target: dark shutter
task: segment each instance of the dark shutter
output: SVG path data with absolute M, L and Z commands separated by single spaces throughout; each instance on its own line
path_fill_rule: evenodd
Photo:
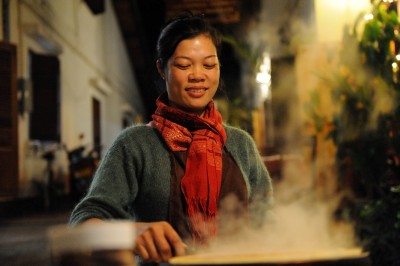
M 0 42 L 0 196 L 16 196 L 18 191 L 18 133 L 17 94 L 16 61 L 16 47 L 12 44 Z
M 101 107 L 100 103 L 97 99 L 93 98 L 92 99 L 92 106 L 93 122 L 93 138 L 94 148 L 100 155 L 101 149 Z
M 37 54 L 31 51 L 30 53 L 31 65 L 31 72 L 33 99 L 33 109 L 30 118 L 30 126 L 29 131 L 30 135 L 30 139 L 45 141 L 60 141 L 60 111 L 59 84 L 60 70 L 58 58 L 54 56 Z

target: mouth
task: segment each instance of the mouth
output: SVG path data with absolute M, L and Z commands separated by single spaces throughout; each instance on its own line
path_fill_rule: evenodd
M 206 91 L 208 89 L 205 87 L 191 87 L 187 88 L 184 90 L 192 93 L 202 93 Z

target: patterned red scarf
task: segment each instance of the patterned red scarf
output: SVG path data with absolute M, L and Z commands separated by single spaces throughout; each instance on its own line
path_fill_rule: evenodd
M 189 218 L 189 227 L 192 233 L 193 240 L 199 240 L 201 244 L 206 242 L 207 237 L 216 235 L 217 229 L 216 223 L 217 215 L 217 204 L 220 192 L 222 172 L 222 148 L 226 139 L 226 134 L 222 124 L 222 118 L 220 114 L 214 106 L 213 100 L 206 107 L 203 117 L 185 112 L 167 105 L 167 94 L 163 94 L 156 100 L 157 108 L 155 114 L 152 115 L 153 120 L 151 123 L 160 133 L 164 139 L 168 147 L 173 151 L 187 151 L 186 167 L 184 175 L 181 182 L 181 189 L 187 204 L 187 214 Z

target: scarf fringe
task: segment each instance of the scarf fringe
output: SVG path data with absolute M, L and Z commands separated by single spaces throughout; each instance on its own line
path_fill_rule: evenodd
M 216 235 L 217 233 L 217 209 L 211 212 L 207 205 L 207 200 L 203 200 L 191 199 L 191 204 L 188 203 L 188 216 L 190 221 L 189 225 L 191 229 L 192 233 L 192 237 L 194 237 L 193 241 L 195 242 L 196 238 L 202 244 L 206 243 L 207 239 Z

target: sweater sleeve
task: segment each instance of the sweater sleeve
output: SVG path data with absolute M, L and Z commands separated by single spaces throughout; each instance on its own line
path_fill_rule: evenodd
M 228 126 L 229 137 L 227 143 L 227 147 L 234 157 L 240 168 L 248 185 L 249 194 L 250 210 L 252 221 L 257 225 L 263 222 L 269 214 L 273 201 L 273 187 L 271 178 L 252 137 L 246 132 L 242 130 Z M 236 144 L 240 142 L 240 146 Z
M 133 218 L 129 211 L 129 207 L 137 194 L 138 187 L 133 158 L 130 158 L 130 153 L 126 151 L 129 143 L 126 139 L 127 132 L 123 132 L 113 143 L 102 160 L 97 170 L 87 194 L 77 205 L 72 212 L 70 219 L 70 224 L 73 225 L 80 223 L 90 218 L 111 219 L 131 219 Z
M 252 187 L 252 196 L 250 200 L 251 203 L 250 208 L 253 223 L 258 226 L 262 224 L 266 219 L 272 216 L 271 212 L 273 201 L 273 190 L 272 181 L 269 174 L 268 170 L 265 164 L 262 159 L 253 139 L 248 135 L 250 137 L 248 146 L 249 148 L 249 158 L 254 158 L 250 160 L 250 183 Z

